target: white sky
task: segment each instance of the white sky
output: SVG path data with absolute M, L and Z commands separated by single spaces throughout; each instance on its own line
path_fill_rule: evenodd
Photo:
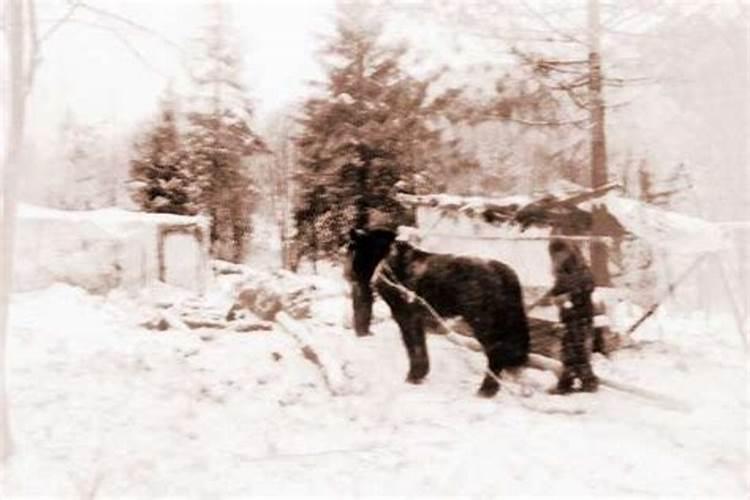
M 40 134 L 58 120 L 68 106 L 81 121 L 114 122 L 118 127 L 139 121 L 153 112 L 155 100 L 170 78 L 181 77 L 180 52 L 189 50 L 189 39 L 197 34 L 206 17 L 205 0 L 90 0 L 91 5 L 101 6 L 151 28 L 177 45 L 173 47 L 150 34 L 118 23 L 84 14 L 76 16 L 79 21 L 67 24 L 50 38 L 44 49 L 44 57 L 34 89 L 31 129 Z M 266 114 L 303 95 L 307 91 L 306 80 L 320 77 L 320 68 L 315 57 L 316 35 L 325 31 L 332 21 L 333 0 L 239 0 L 224 3 L 231 4 L 231 22 L 243 52 L 246 80 L 260 119 Z M 64 3 L 59 0 L 40 0 L 38 9 L 43 31 L 60 15 Z M 91 24 L 117 26 L 117 32 Z
M 118 129 L 153 114 L 155 99 L 170 79 L 186 76 L 180 65 L 180 57 L 189 57 L 189 39 L 197 35 L 208 14 L 206 7 L 213 0 L 87 0 L 89 4 L 106 9 L 153 30 L 156 35 L 138 30 L 121 23 L 80 11 L 45 43 L 44 57 L 34 89 L 33 108 L 30 130 L 35 136 L 43 136 L 69 107 L 82 122 L 112 122 Z M 258 120 L 310 90 L 305 81 L 321 77 L 321 69 L 315 55 L 319 42 L 317 35 L 327 31 L 332 24 L 335 0 L 222 0 L 231 13 L 231 22 L 244 56 L 245 82 L 255 102 Z M 450 62 L 455 68 L 488 60 L 486 47 L 466 45 L 471 40 L 463 40 L 464 49 L 459 58 L 450 55 L 452 47 L 450 26 L 426 26 L 414 16 L 408 20 L 389 24 L 392 36 L 411 35 L 417 54 L 430 54 L 442 63 Z M 64 13 L 68 0 L 36 0 L 42 33 Z M 528 0 L 530 3 L 555 4 L 549 0 Z M 159 37 L 172 41 L 176 46 L 161 41 Z M 563 4 L 572 0 L 559 0 Z

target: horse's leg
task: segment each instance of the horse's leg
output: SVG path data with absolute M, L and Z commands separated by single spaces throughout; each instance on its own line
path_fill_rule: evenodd
M 483 345 L 488 361 L 488 367 L 482 382 L 478 390 L 478 395 L 485 397 L 493 397 L 500 389 L 499 379 L 501 372 L 505 365 L 503 357 L 501 353 L 502 349 L 500 345 L 495 346 Z
M 418 312 L 414 312 L 413 315 L 410 336 L 410 347 L 407 347 L 410 361 L 410 369 L 406 380 L 413 383 L 420 383 L 426 376 L 430 369 L 428 352 L 427 349 L 424 322 L 421 316 Z
M 372 315 L 373 299 L 373 293 L 370 284 L 359 280 L 353 280 L 351 284 L 352 288 L 352 299 L 354 323 L 354 328 L 357 336 L 364 336 L 371 335 L 370 328 Z
M 499 391 L 500 387 L 498 380 L 501 371 L 504 366 L 501 353 L 503 347 L 496 329 L 488 322 L 479 318 L 465 318 L 472 328 L 475 336 L 482 346 L 484 352 L 488 359 L 487 371 L 479 388 L 477 394 L 484 397 L 492 397 Z
M 407 382 L 417 384 L 421 382 L 429 372 L 429 359 L 426 344 L 424 322 L 419 311 L 410 305 L 406 304 L 399 304 L 395 307 L 391 307 L 394 318 L 400 327 L 403 342 L 409 358 L 410 366 L 406 379 Z
M 470 323 L 475 332 L 475 336 L 482 346 L 488 361 L 487 372 L 478 391 L 479 396 L 492 397 L 500 390 L 499 378 L 503 369 L 521 366 L 526 362 L 528 354 L 528 335 L 525 317 L 513 318 L 509 313 L 498 315 L 493 321 L 483 321 L 478 319 Z

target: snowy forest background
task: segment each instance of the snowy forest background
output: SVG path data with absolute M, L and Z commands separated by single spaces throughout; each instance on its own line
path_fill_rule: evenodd
M 319 224 L 347 226 L 355 215 L 330 213 L 330 209 L 356 197 L 354 181 L 327 159 L 357 142 L 374 151 L 383 145 L 392 151 L 393 172 L 380 172 L 383 190 L 400 178 L 427 191 L 491 195 L 532 193 L 556 178 L 591 184 L 586 5 L 560 2 L 380 2 L 375 5 L 314 2 L 293 14 L 265 2 L 180 2 L 180 23 L 170 15 L 178 2 L 123 6 L 113 1 L 111 12 L 75 2 L 39 2 L 40 38 L 27 110 L 28 142 L 19 194 L 22 200 L 68 210 L 119 206 L 159 212 L 218 215 L 211 239 L 223 242 L 215 254 L 241 262 L 252 252 L 250 214 L 269 222 L 287 246 L 295 233 L 299 253 L 311 243 L 295 231 L 295 216 L 312 216 Z M 747 214 L 747 105 L 746 6 L 741 2 L 664 2 L 647 0 L 600 5 L 607 180 L 621 183 L 628 195 L 713 220 L 740 220 Z M 207 166 L 220 155 L 221 169 Z
M 747 298 L 748 116 L 750 5 L 744 0 L 167 0 L 140 2 L 113 0 L 3 0 L 0 12 L 3 177 L 1 195 L 0 349 L 0 490 L 19 497 L 165 497 L 279 495 L 660 495 L 747 495 Z M 548 395 L 554 373 L 528 370 L 504 378 L 501 392 L 491 401 L 473 396 L 485 359 L 434 334 L 428 341 L 433 367 L 428 380 L 418 387 L 403 383 L 407 362 L 397 327 L 383 302 L 375 302 L 371 337 L 355 338 L 342 252 L 350 227 L 409 221 L 396 193 L 539 197 L 551 186 L 569 181 L 588 188 L 616 183 L 623 197 L 656 205 L 695 248 L 682 248 L 674 241 L 634 257 L 636 272 L 617 283 L 631 292 L 610 311 L 627 326 L 647 319 L 616 351 L 591 358 L 598 375 L 644 391 L 604 388 L 596 394 Z M 171 248 L 172 279 L 196 262 L 210 276 L 191 289 L 151 275 L 145 248 L 156 251 L 157 241 L 138 233 L 151 224 L 193 223 L 203 218 L 169 218 L 173 215 L 208 216 L 209 261 L 187 237 Z M 689 240 L 697 234 L 719 234 L 720 227 L 733 237 L 728 243 Z M 18 269 L 43 280 L 7 287 Z M 128 261 L 144 264 L 137 279 L 124 286 Z M 29 227 L 12 263 L 13 237 L 24 223 Z M 63 270 L 46 269 L 50 254 Z M 675 292 L 683 271 L 692 279 Z

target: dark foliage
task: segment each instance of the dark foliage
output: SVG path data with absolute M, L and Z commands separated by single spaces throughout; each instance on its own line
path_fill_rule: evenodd
M 440 117 L 457 95 L 454 91 L 435 97 L 429 94 L 436 77 L 420 81 L 401 70 L 401 60 L 405 53 L 404 47 L 388 47 L 381 43 L 379 27 L 365 26 L 360 13 L 352 13 L 353 6 L 343 10 L 338 20 L 336 34 L 325 49 L 324 58 L 328 70 L 323 96 L 306 101 L 302 121 L 303 131 L 297 139 L 302 190 L 295 214 L 300 251 L 309 255 L 332 254 L 346 241 L 346 233 L 350 227 L 372 227 L 383 223 L 391 227 L 410 222 L 410 214 L 394 198 L 397 189 L 415 190 L 418 184 L 429 184 L 429 178 L 440 177 L 443 169 L 469 167 L 473 164 L 462 157 L 455 141 L 445 141 L 439 125 Z
M 134 156 L 130 161 L 131 194 L 134 201 L 146 212 L 169 213 L 183 215 L 194 215 L 200 211 L 199 189 L 193 178 L 193 173 L 186 149 L 180 138 L 177 125 L 177 116 L 174 99 L 169 95 L 161 101 L 158 120 L 134 145 Z

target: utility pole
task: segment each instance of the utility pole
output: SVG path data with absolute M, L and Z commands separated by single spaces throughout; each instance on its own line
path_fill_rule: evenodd
M 607 183 L 608 179 L 607 164 L 604 99 L 602 93 L 602 80 L 600 38 L 601 28 L 599 6 L 599 0 L 588 0 L 587 8 L 588 28 L 588 43 L 589 51 L 588 58 L 589 74 L 588 89 L 589 97 L 588 101 L 591 125 L 590 152 L 591 174 L 591 188 L 595 189 Z M 609 286 L 611 282 L 608 266 L 608 254 L 606 244 L 597 239 L 591 243 L 591 264 L 596 284 L 600 286 Z M 591 234 L 601 236 L 606 209 L 601 205 L 594 204 L 592 211 L 592 223 Z

